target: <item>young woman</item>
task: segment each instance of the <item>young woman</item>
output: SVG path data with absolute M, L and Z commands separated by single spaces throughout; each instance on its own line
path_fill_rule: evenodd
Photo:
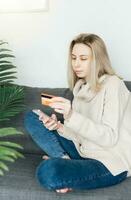
M 64 123 L 58 122 L 55 114 L 49 117 L 45 116 L 41 111 L 39 116 L 32 111 L 27 113 L 25 119 L 25 127 L 33 139 L 47 154 L 36 170 L 36 176 L 43 187 L 63 193 L 65 193 L 74 189 L 91 189 L 111 186 L 121 182 L 131 175 L 131 159 L 130 155 L 131 149 L 131 128 L 130 124 L 131 112 L 131 97 L 130 93 L 121 77 L 116 74 L 113 69 L 110 62 L 106 47 L 102 39 L 98 36 L 94 34 L 84 34 L 79 35 L 73 39 L 70 45 L 69 56 L 69 64 L 68 73 L 69 87 L 73 92 L 74 97 L 72 102 L 66 98 L 60 97 L 54 97 L 53 102 L 49 105 L 57 112 L 63 114 L 64 119 Z

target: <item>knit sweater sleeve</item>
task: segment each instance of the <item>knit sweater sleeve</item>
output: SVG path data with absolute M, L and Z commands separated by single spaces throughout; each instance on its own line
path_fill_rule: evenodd
M 125 108 L 127 104 L 129 96 L 129 91 L 122 80 L 118 79 L 112 79 L 108 85 L 106 89 L 105 97 L 104 101 L 102 119 L 101 117 L 101 122 L 98 123 L 94 121 L 88 117 L 86 117 L 79 113 L 73 110 L 71 115 L 69 119 L 64 121 L 65 126 L 68 127 L 80 136 L 93 142 L 101 146 L 110 147 L 116 144 L 118 140 L 119 136 L 119 131 L 122 120 L 124 113 Z

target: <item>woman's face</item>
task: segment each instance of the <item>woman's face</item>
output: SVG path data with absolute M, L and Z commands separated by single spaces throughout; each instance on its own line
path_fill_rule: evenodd
M 92 53 L 91 48 L 86 45 L 82 43 L 77 43 L 79 44 L 75 44 L 72 50 L 71 61 L 72 59 L 72 66 L 73 70 L 75 73 L 77 77 L 82 78 L 86 80 L 88 80 L 88 78 L 90 71 L 90 66 L 92 59 Z

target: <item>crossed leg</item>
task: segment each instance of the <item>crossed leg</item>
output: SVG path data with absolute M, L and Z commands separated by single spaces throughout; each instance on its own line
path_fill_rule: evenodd
M 70 191 L 72 191 L 72 189 L 70 188 L 64 188 L 62 189 L 56 190 L 56 192 L 61 193 L 66 193 Z M 51 159 L 50 158 L 50 157 L 46 155 L 45 155 L 41 157 L 45 160 Z M 67 158 L 65 159 L 69 159 L 71 158 Z

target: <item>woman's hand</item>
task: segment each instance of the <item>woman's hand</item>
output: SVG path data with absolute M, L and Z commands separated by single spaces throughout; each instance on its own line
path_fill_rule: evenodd
M 52 130 L 56 130 L 60 128 L 60 126 L 61 122 L 56 120 L 58 119 L 57 118 L 55 114 L 52 114 L 51 117 L 48 118 L 43 121 L 45 127 L 51 131 Z
M 50 107 L 54 108 L 55 111 L 59 113 L 63 114 L 64 119 L 66 119 L 70 116 L 72 112 L 71 105 L 71 101 L 65 98 L 61 97 L 53 97 L 52 99 L 52 103 L 49 104 Z

